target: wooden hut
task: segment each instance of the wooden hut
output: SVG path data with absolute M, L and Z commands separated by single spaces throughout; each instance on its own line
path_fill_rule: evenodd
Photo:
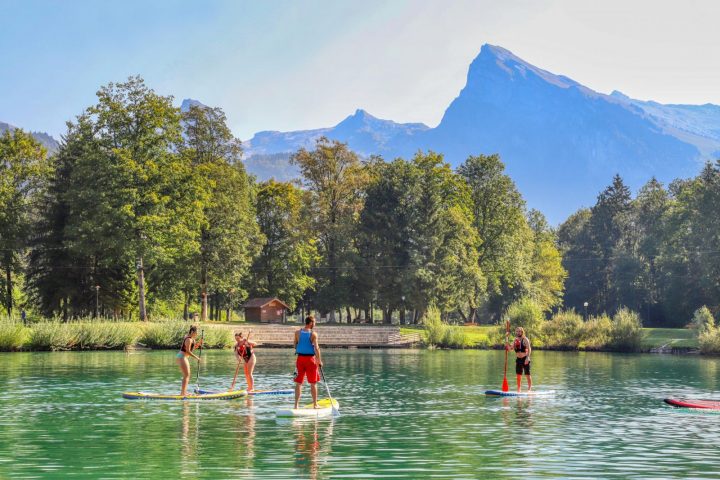
M 284 322 L 286 313 L 289 308 L 286 304 L 277 298 L 272 297 L 266 298 L 254 298 L 247 301 L 243 306 L 245 314 L 245 320 L 250 322 L 277 323 Z

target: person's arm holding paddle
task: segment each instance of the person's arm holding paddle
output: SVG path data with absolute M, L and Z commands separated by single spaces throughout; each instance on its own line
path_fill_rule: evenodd
M 199 361 L 201 361 L 201 358 L 194 354 L 194 349 L 197 348 L 201 348 L 202 343 L 199 341 L 195 342 L 193 339 L 188 337 L 185 341 L 186 352 L 188 352 L 190 356 Z
M 321 353 L 318 341 L 318 336 L 316 332 L 313 332 L 311 336 L 311 341 L 315 350 L 315 354 L 317 358 L 317 363 L 320 368 L 323 366 L 322 358 L 321 357 Z

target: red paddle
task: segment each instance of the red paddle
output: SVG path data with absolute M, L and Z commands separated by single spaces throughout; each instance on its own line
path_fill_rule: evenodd
M 508 342 L 509 340 L 510 321 L 507 318 L 506 323 L 506 336 L 505 351 L 505 355 L 504 376 L 502 386 L 502 392 L 509 392 L 509 387 L 507 377 L 508 354 L 509 346 Z

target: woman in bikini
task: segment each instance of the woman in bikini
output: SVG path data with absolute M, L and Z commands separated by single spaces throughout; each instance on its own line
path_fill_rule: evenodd
M 193 349 L 202 347 L 202 340 L 198 341 L 196 340 L 197 334 L 197 326 L 191 326 L 188 334 L 184 337 L 179 351 L 176 355 L 177 361 L 183 375 L 181 391 L 181 396 L 187 395 L 187 388 L 190 377 L 190 366 L 188 357 L 192 357 L 200 361 L 200 358 L 193 353 Z
M 236 343 L 234 350 L 238 363 L 241 358 L 244 362 L 244 369 L 247 385 L 247 391 L 250 392 L 254 390 L 254 379 L 253 374 L 256 362 L 256 358 L 254 351 L 255 343 L 249 340 L 251 333 L 245 338 L 241 332 L 235 334 Z

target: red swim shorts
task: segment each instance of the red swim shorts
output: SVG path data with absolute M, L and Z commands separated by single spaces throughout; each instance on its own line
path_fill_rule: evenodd
M 297 374 L 294 380 L 297 383 L 302 384 L 305 376 L 307 375 L 307 379 L 308 383 L 313 384 L 317 383 L 319 379 L 318 368 L 316 361 L 315 356 L 303 356 L 297 355 L 296 368 Z

